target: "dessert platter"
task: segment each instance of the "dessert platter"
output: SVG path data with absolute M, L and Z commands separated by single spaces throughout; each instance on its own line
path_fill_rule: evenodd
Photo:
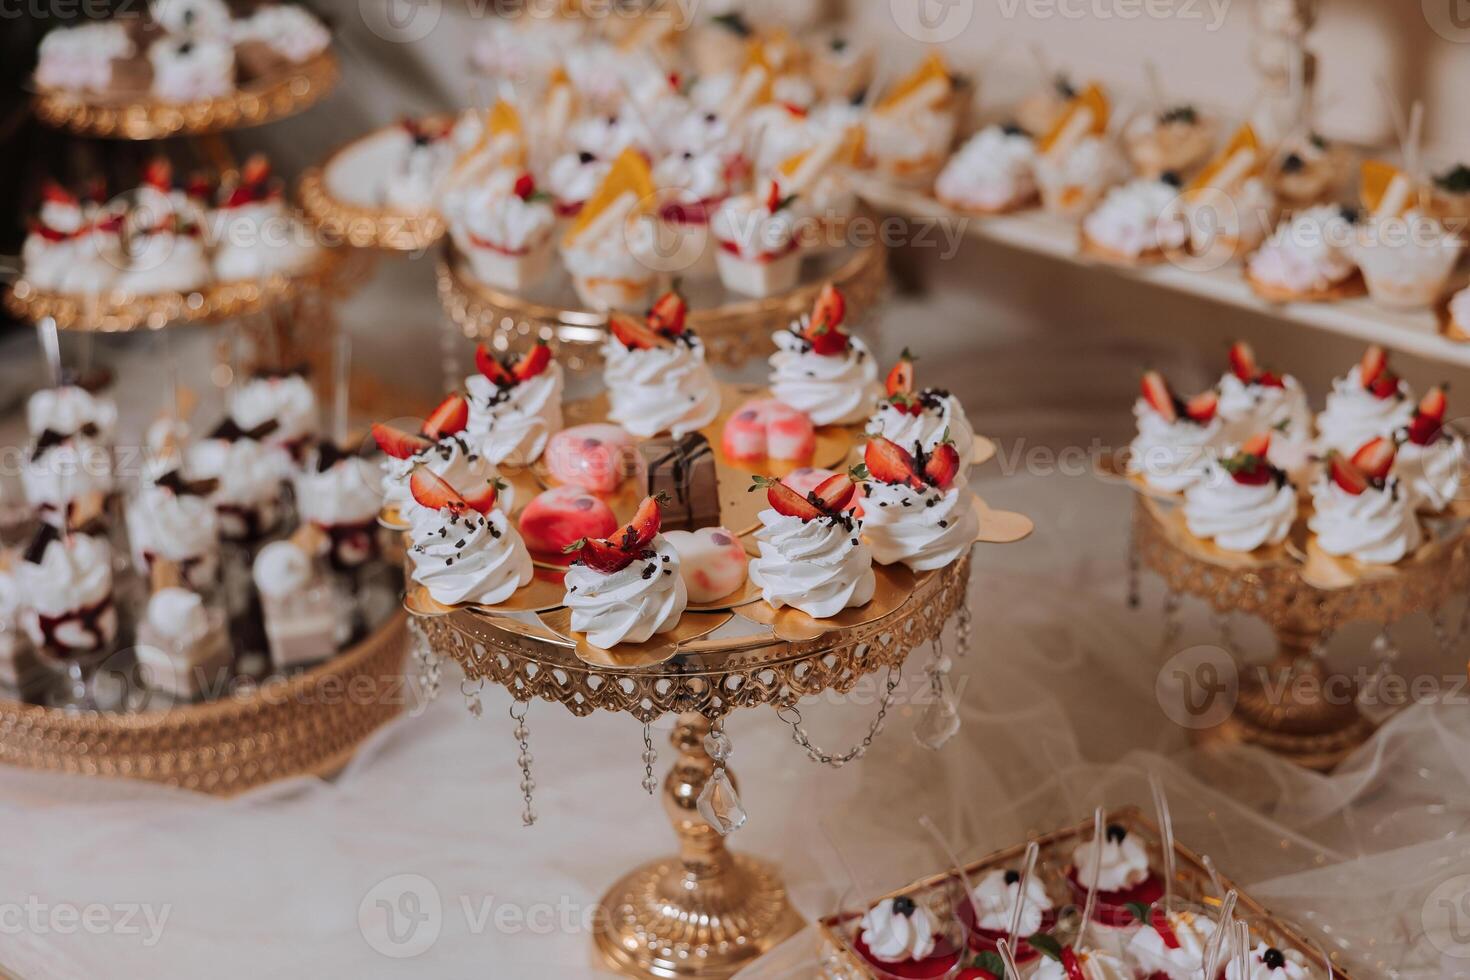
M 265 156 L 256 156 L 216 179 L 202 170 L 183 179 L 166 156 L 155 157 L 145 167 L 138 186 L 113 196 L 96 181 L 80 193 L 49 182 L 23 248 L 21 275 L 6 295 L 7 308 L 15 316 L 33 322 L 51 320 L 61 330 L 116 332 L 159 329 L 174 324 L 216 323 L 255 314 L 303 294 L 325 291 L 337 284 L 342 264 L 334 251 L 320 247 L 312 231 L 289 206 Z
M 226 0 L 152 0 L 136 9 L 128 8 L 109 20 L 90 20 L 77 26 L 54 29 L 42 41 L 34 81 L 34 109 L 41 122 L 85 136 L 139 140 L 210 134 L 265 123 L 297 114 L 323 98 L 333 87 L 339 75 L 328 29 L 302 5 L 271 2 L 252 4 L 248 16 L 235 16 Z
M 33 768 L 150 780 L 218 794 L 234 794 L 272 779 L 335 772 L 368 734 L 403 710 L 412 694 L 401 685 L 407 635 L 396 541 L 379 527 L 375 466 L 323 432 L 315 392 L 300 374 L 276 371 L 238 379 L 227 394 L 224 417 L 212 426 L 194 418 L 192 393 L 178 388 L 170 410 L 149 427 L 140 454 L 118 448 L 119 407 L 105 389 L 64 375 L 52 364 L 56 383 L 32 394 L 25 413 L 29 439 L 19 477 L 23 504 L 7 508 L 0 552 L 0 762 Z
M 1293 376 L 1261 367 L 1248 344 L 1231 347 L 1230 366 L 1216 386 L 1187 400 L 1175 395 L 1159 372 L 1146 372 L 1134 410 L 1139 432 L 1126 452 L 1103 467 L 1104 477 L 1136 492 L 1133 560 L 1162 576 L 1170 591 L 1168 615 L 1176 614 L 1178 593 L 1200 597 L 1220 613 L 1241 612 L 1264 619 L 1278 637 L 1277 659 L 1269 669 L 1243 671 L 1235 711 L 1222 726 L 1198 732 L 1199 737 L 1256 744 L 1313 768 L 1330 769 L 1366 740 L 1374 728 L 1353 699 L 1326 695 L 1322 655 L 1333 632 L 1350 621 L 1375 621 L 1384 630 L 1375 648 L 1391 652 L 1390 625 L 1412 614 L 1429 614 L 1447 654 L 1464 629 L 1448 634 L 1437 611 L 1470 584 L 1465 437 L 1447 423 L 1447 398 L 1442 386 L 1418 396 L 1395 373 L 1383 348 L 1369 347 L 1359 364 L 1334 381 L 1323 411 L 1314 416 L 1302 386 Z M 1168 625 L 1166 646 L 1177 636 L 1177 625 Z
M 957 868 L 920 879 L 895 892 L 824 917 L 818 925 L 826 948 L 820 975 L 835 980 L 914 978 L 993 980 L 1028 976 L 1044 980 L 1114 980 L 1215 977 L 1231 980 L 1325 980 L 1352 976 L 1317 944 L 1218 873 L 1207 859 L 1174 840 L 1167 816 L 1157 825 L 1132 806 L 1104 814 L 1100 807 L 1093 820 L 1047 833 Z
M 915 363 L 908 352 L 884 374 L 863 340 L 847 332 L 843 295 L 827 284 L 812 311 L 775 336 L 769 388 L 739 388 L 717 383 L 685 301 L 675 292 L 659 297 L 645 317 L 613 312 L 602 351 L 604 394 L 563 404 L 564 371 L 545 342 L 504 358 L 480 346 L 476 374 L 434 411 L 418 433 L 378 425 L 373 433 L 386 454 L 383 523 L 406 534 L 408 608 L 430 658 L 453 657 L 465 671 L 472 711 L 487 680 L 510 689 L 525 781 L 525 823 L 534 822 L 526 711 L 534 699 L 558 702 L 580 717 L 598 709 L 628 712 L 645 724 L 645 789 L 657 789 L 648 723 L 670 712 L 679 716 L 672 741 L 680 753 L 663 798 L 682 843 L 680 859 L 655 861 L 632 872 L 606 895 L 597 948 L 610 967 L 632 976 L 727 976 L 800 927 L 774 868 L 725 850 L 722 838 L 746 821 L 725 763 L 731 750 L 722 719 L 732 708 L 773 704 L 811 758 L 837 765 L 862 755 L 867 743 L 839 758 L 816 749 L 800 723 L 799 700 L 826 689 L 848 690 L 864 675 L 886 669 L 888 694 L 866 740 L 876 736 L 910 651 L 939 640 L 947 620 L 963 612 L 973 544 L 1017 541 L 1033 530 L 1029 518 L 991 508 L 968 488 L 968 471 L 993 456 L 994 446 L 974 433 L 954 395 L 917 385 Z M 951 700 L 941 696 L 931 738 L 942 743 L 959 725 Z M 945 690 L 948 657 L 929 668 L 937 690 Z

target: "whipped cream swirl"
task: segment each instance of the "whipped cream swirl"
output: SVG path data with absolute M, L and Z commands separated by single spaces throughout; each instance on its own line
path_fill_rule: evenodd
M 89 425 L 97 429 L 96 438 L 105 443 L 111 442 L 118 420 L 118 407 L 111 398 L 93 394 L 77 385 L 64 385 L 59 387 L 42 389 L 34 393 L 28 400 L 26 410 L 27 425 L 31 435 L 37 437 L 47 430 L 63 435 L 73 435 Z
M 946 491 L 931 489 L 921 493 L 909 487 L 875 482 L 867 485 L 867 495 L 863 499 L 863 535 L 877 563 L 885 565 L 902 562 L 915 571 L 927 571 L 947 566 L 967 552 L 976 540 L 979 520 L 972 503 L 973 495 L 966 486 L 955 486 Z
M 1410 423 L 1414 413 L 1414 401 L 1407 383 L 1400 381 L 1397 393 L 1381 399 L 1363 387 L 1359 366 L 1354 366 L 1346 376 L 1334 380 L 1332 390 L 1327 397 L 1325 409 L 1317 418 L 1321 447 L 1350 455 L 1366 443 L 1379 436 L 1389 436 Z
M 839 354 L 827 355 L 815 353 L 797 330 L 784 330 L 772 334 L 777 350 L 770 358 L 770 387 L 775 398 L 806 414 L 815 425 L 856 424 L 873 414 L 881 389 L 877 381 L 877 365 L 865 343 L 856 337 L 850 338 L 847 350 Z
M 1414 496 L 1398 477 L 1391 475 L 1383 489 L 1370 487 L 1357 496 L 1345 491 L 1324 473 L 1312 486 L 1314 512 L 1309 519 L 1309 525 L 1323 551 L 1331 555 L 1348 556 L 1365 563 L 1394 564 L 1409 554 L 1422 542 L 1423 534 L 1415 510 Z
M 190 447 L 187 454 L 187 470 L 192 479 L 217 479 L 217 487 L 209 499 L 219 514 L 221 537 L 236 540 L 257 537 L 274 528 L 279 519 L 286 472 L 282 455 L 278 450 L 259 441 L 242 438 L 237 440 L 205 439 Z
M 1301 953 L 1295 950 L 1278 950 L 1261 941 L 1250 954 L 1248 973 L 1243 978 L 1236 957 L 1232 956 L 1225 966 L 1225 980 L 1309 980 L 1314 975 Z
M 270 421 L 276 421 L 277 427 L 263 440 L 272 445 L 290 446 L 314 436 L 320 428 L 320 414 L 315 393 L 305 378 L 299 375 L 287 375 L 280 377 L 253 378 L 237 388 L 230 397 L 230 415 L 239 427 L 245 430 L 252 430 Z
M 412 578 L 426 587 L 435 600 L 444 604 L 472 603 L 494 605 L 506 601 L 514 592 L 532 581 L 534 570 L 530 555 L 520 535 L 503 512 L 497 509 L 484 516 L 476 513 L 457 514 L 447 509 L 435 511 L 420 507 L 411 527 Z
M 58 526 L 65 525 L 70 505 L 91 493 L 106 499 L 115 487 L 111 451 L 99 443 L 80 437 L 74 437 L 30 455 L 23 465 L 21 473 L 22 485 L 27 501 L 43 519 Z
M 1283 377 L 1281 386 L 1244 382 L 1232 372 L 1226 372 L 1218 384 L 1219 398 L 1218 413 L 1224 424 L 1224 438 L 1231 442 L 1242 442 L 1259 433 L 1273 431 L 1273 443 L 1281 434 L 1294 439 L 1310 439 L 1312 419 L 1306 395 L 1299 381 L 1291 375 Z
M 1199 538 L 1212 539 L 1220 547 L 1229 551 L 1250 552 L 1262 546 L 1278 544 L 1285 540 L 1298 514 L 1296 489 L 1287 481 L 1269 481 L 1263 484 L 1242 484 L 1217 463 L 1209 463 L 1201 480 L 1186 489 L 1183 513 L 1190 532 Z M 1229 459 L 1235 453 L 1228 449 L 1222 455 Z
M 1441 437 L 1427 445 L 1405 442 L 1399 447 L 1395 462 L 1395 471 L 1409 487 L 1416 499 L 1420 510 L 1435 513 L 1442 511 L 1458 497 L 1464 477 L 1465 459 L 1465 445 L 1462 436 L 1445 431 Z
M 1045 913 L 1051 911 L 1054 906 L 1041 879 L 1034 875 L 1028 879 L 1024 900 L 1021 895 L 1019 880 L 1009 881 L 1010 872 L 997 869 L 986 874 L 972 892 L 979 916 L 977 923 L 979 928 L 993 932 L 1008 932 L 1017 906 L 1022 905 L 1019 935 L 1030 936 L 1041 929 Z
M 1035 175 L 1036 153 L 1034 141 L 1024 132 L 1009 132 L 1000 126 L 991 125 L 975 135 L 950 159 L 936 181 L 936 194 L 943 200 L 954 205 L 982 210 L 1000 210 L 1026 200 L 1036 193 Z
M 26 631 L 34 645 L 63 655 L 97 651 L 111 644 L 116 638 L 119 626 L 117 612 L 112 600 L 113 587 L 111 550 L 106 539 L 73 533 L 69 538 L 52 540 L 46 546 L 39 563 L 23 561 L 16 566 L 16 579 L 29 603 L 23 619 Z
M 423 465 L 461 492 L 471 492 L 498 477 L 498 470 L 486 457 L 459 436 L 447 436 L 422 452 L 407 459 L 387 458 L 384 463 L 384 474 L 382 488 L 384 506 L 396 508 L 402 521 L 412 523 L 419 511 L 426 510 L 413 498 L 408 481 L 416 465 Z M 497 496 L 497 508 L 513 510 L 514 501 L 512 491 L 508 488 Z
M 146 611 L 146 621 L 157 635 L 171 639 L 181 645 L 192 645 L 204 639 L 210 628 L 209 618 L 201 596 L 191 590 L 180 588 L 163 588 L 150 597 Z
M 1100 892 L 1117 892 L 1137 886 L 1150 876 L 1147 851 L 1137 836 L 1126 834 L 1119 835 L 1111 830 L 1099 841 L 1086 841 L 1073 850 L 1072 863 L 1077 882 L 1086 889 L 1091 884 L 1096 864 L 1101 859 L 1101 866 L 1097 870 L 1097 886 Z
M 552 362 L 541 374 L 512 386 L 501 387 L 479 373 L 466 379 L 470 411 L 466 435 L 493 464 L 529 465 L 541 456 L 550 437 L 564 426 L 561 405 L 565 375 L 559 363 Z
M 1121 959 L 1099 950 L 1087 950 L 1076 953 L 1084 980 L 1133 980 L 1134 972 Z M 1046 958 L 1039 965 L 1030 980 L 1070 980 L 1069 974 L 1060 961 Z
M 1112 251 L 1135 258 L 1145 254 L 1182 247 L 1188 236 L 1188 229 L 1176 204 L 1181 192 L 1177 187 L 1167 182 L 1151 180 L 1137 180 L 1113 189 L 1106 196 L 1099 207 L 1085 218 L 1083 226 L 1085 233 L 1092 242 Z
M 958 398 L 949 392 L 933 389 L 926 389 L 919 394 L 920 413 L 910 414 L 887 402 L 882 403 L 867 423 L 866 432 L 869 436 L 881 436 L 910 451 L 916 443 L 926 452 L 932 452 L 947 436 L 953 442 L 960 459 L 960 478 L 968 473 L 974 450 L 974 431 Z
M 186 582 L 193 588 L 207 588 L 217 581 L 219 542 L 218 520 L 213 506 L 203 497 L 190 494 L 178 494 L 163 485 L 144 486 L 127 507 L 126 522 L 135 565 L 141 574 L 148 574 L 151 560 L 161 558 L 178 565 Z
M 566 605 L 571 609 L 571 629 L 585 634 L 588 644 L 607 650 L 621 643 L 639 643 L 676 627 L 688 604 L 687 587 L 681 573 L 678 551 L 661 535 L 655 537 L 647 552 L 617 572 L 605 573 L 582 564 L 572 564 L 566 575 Z
M 936 918 L 924 905 L 897 899 L 882 902 L 868 910 L 861 920 L 859 938 L 873 956 L 881 962 L 898 963 L 924 960 L 935 952 L 938 930 Z
M 680 341 L 666 347 L 630 350 L 611 336 L 603 346 L 604 365 L 603 378 L 610 401 L 609 419 L 641 439 L 667 431 L 676 438 L 709 425 L 718 415 L 721 397 L 713 375 L 706 362 L 704 346 L 698 338 L 685 334 L 688 342 Z
M 1248 273 L 1258 281 L 1299 293 L 1307 293 L 1327 289 L 1349 278 L 1356 268 L 1348 247 L 1353 238 L 1351 227 L 1336 206 L 1319 205 L 1298 213 L 1289 221 L 1283 222 L 1248 260 Z
M 1197 980 L 1203 968 L 1206 948 L 1216 929 L 1216 924 L 1204 916 L 1191 912 L 1167 913 L 1167 920 L 1177 942 L 1177 947 L 1171 948 L 1154 928 L 1146 927 L 1139 930 L 1129 942 L 1128 953 L 1147 975 L 1156 976 L 1162 975 L 1170 980 Z
M 863 605 L 872 599 L 877 582 L 872 569 L 872 554 L 860 537 L 862 522 L 844 518 L 824 518 L 807 521 L 766 508 L 758 515 L 763 526 L 756 534 L 760 555 L 751 561 L 747 572 L 752 582 L 762 590 L 764 600 L 776 609 L 789 605 L 816 619 L 833 616 L 845 609 Z
M 1209 456 L 1222 442 L 1222 424 L 1218 416 L 1202 426 L 1182 416 L 1171 423 L 1157 412 L 1141 397 L 1135 403 L 1133 410 L 1139 430 L 1131 444 L 1127 467 L 1129 473 L 1141 476 L 1149 486 L 1167 493 L 1181 493 L 1201 478 Z
M 324 470 L 308 470 L 299 474 L 295 481 L 297 508 L 302 520 L 324 527 L 331 527 L 366 524 L 375 520 L 381 508 L 382 498 L 378 488 L 369 483 L 366 473 L 371 464 L 355 458 L 346 458 L 338 461 Z

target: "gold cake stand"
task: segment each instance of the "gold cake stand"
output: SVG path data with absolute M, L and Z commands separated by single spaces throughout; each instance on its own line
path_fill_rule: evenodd
M 841 290 L 847 303 L 848 322 L 854 323 L 877 304 L 887 282 L 886 249 L 877 235 L 868 242 L 846 246 L 834 259 L 830 256 L 815 260 L 824 263 L 823 274 L 810 276 L 789 293 L 755 300 L 726 294 L 717 284 L 710 287 L 717 300 L 707 303 L 696 284 L 687 292 L 691 306 L 687 325 L 702 338 L 710 363 L 738 367 L 753 358 L 766 356 L 774 350 L 770 335 L 811 310 L 823 284 L 830 282 Z M 559 359 L 573 370 L 592 368 L 600 363 L 599 347 L 607 335 L 605 314 L 576 306 L 569 284 L 557 294 L 566 296 L 566 302 L 537 300 L 495 289 L 473 279 L 453 244 L 446 242 L 438 267 L 438 291 L 446 313 L 470 339 L 488 341 L 502 347 L 534 335 L 557 346 Z M 858 217 L 876 228 L 877 216 L 865 208 Z
M 300 113 L 326 96 L 336 84 L 340 72 L 335 55 L 327 50 L 285 72 L 255 80 L 224 96 L 183 103 L 166 102 L 155 99 L 119 99 L 91 93 L 45 88 L 34 94 L 33 105 L 36 116 L 44 124 L 85 136 L 137 140 L 157 140 L 175 136 L 212 134 L 268 123 Z
M 1284 551 L 1278 560 L 1246 561 L 1193 538 L 1159 500 L 1138 493 L 1133 514 L 1134 547 L 1138 560 L 1161 577 L 1171 591 L 1199 597 L 1220 613 L 1241 612 L 1264 620 L 1276 635 L 1277 652 L 1270 666 L 1241 671 L 1233 713 L 1220 726 L 1195 733 L 1203 743 L 1242 743 L 1256 745 L 1314 770 L 1329 771 L 1369 738 L 1376 727 L 1360 712 L 1352 691 L 1334 690 L 1316 650 L 1319 640 L 1350 621 L 1369 621 L 1388 625 L 1414 614 L 1430 612 L 1470 588 L 1470 535 L 1462 531 L 1433 543 L 1395 566 L 1346 574 L 1331 566 L 1325 575 L 1311 553 L 1304 562 Z
M 223 796 L 231 796 L 268 782 L 303 775 L 329 775 L 340 770 L 368 735 L 402 712 L 409 700 L 404 669 L 407 646 L 407 616 L 400 611 L 355 646 L 304 672 L 272 678 L 258 686 L 213 701 L 131 713 L 62 710 L 0 699 L 0 763 L 40 770 L 150 781 Z
M 376 158 L 402 128 L 390 125 L 351 140 L 332 152 L 323 163 L 304 172 L 298 186 L 298 197 L 306 215 L 328 240 L 359 248 L 374 248 L 388 251 L 421 252 L 443 236 L 447 223 L 435 209 L 415 213 L 396 210 L 353 199 L 342 191 L 343 186 L 362 186 L 371 183 L 363 177 L 383 172 Z

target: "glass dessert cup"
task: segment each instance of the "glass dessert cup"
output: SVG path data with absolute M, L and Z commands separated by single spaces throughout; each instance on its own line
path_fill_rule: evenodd
M 112 653 L 110 644 L 86 651 L 80 651 L 48 643 L 36 646 L 38 660 L 53 673 L 53 681 L 46 693 L 45 704 L 49 707 L 73 710 L 99 710 L 94 684 L 98 670 Z
M 853 887 L 839 901 L 840 936 L 871 975 L 878 980 L 947 980 L 956 976 L 967 962 L 965 929 L 956 914 L 958 903 L 964 901 L 964 885 L 956 880 L 952 880 L 917 894 L 911 901 L 932 918 L 935 929 L 932 949 L 925 957 L 896 962 L 880 959 L 873 951 L 864 935 L 864 917 L 871 908 L 860 890 Z M 894 902 L 895 898 L 884 898 L 878 905 Z
M 1052 935 L 1078 917 L 1068 913 L 1074 899 L 1072 891 L 1061 869 L 1043 862 L 1037 864 L 1033 872 L 1034 878 L 1040 881 L 1051 901 L 1052 908 L 1043 912 L 1041 926 L 1029 932 L 1023 929 L 1012 946 L 1012 952 L 1018 966 L 1025 969 L 1036 962 L 1043 954 L 1027 942 L 1028 937 L 1037 933 Z M 1007 928 L 991 929 L 977 925 L 975 905 L 966 897 L 964 884 L 959 882 L 956 900 L 956 916 L 964 930 L 968 948 L 971 953 L 998 952 L 999 941 L 1009 937 Z M 980 876 L 971 874 L 971 883 L 979 886 Z

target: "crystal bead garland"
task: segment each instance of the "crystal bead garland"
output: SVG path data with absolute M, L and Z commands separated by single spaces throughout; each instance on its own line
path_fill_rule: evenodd
M 410 618 L 409 627 L 412 639 L 412 653 L 417 672 L 416 677 L 419 691 L 423 697 L 423 703 L 418 706 L 420 710 L 438 698 L 441 687 L 441 669 L 442 659 L 433 649 L 419 621 L 415 618 Z
M 927 672 L 929 683 L 929 702 L 914 729 L 913 736 L 916 742 L 923 747 L 937 751 L 960 730 L 961 724 L 955 698 L 950 688 L 949 675 L 953 666 L 952 660 L 945 651 L 942 632 L 933 639 L 933 658 Z
M 518 701 L 513 701 L 509 709 L 509 715 L 516 724 L 512 734 L 517 741 L 519 752 L 517 762 L 521 770 L 522 778 L 520 786 L 524 802 L 522 817 L 523 826 L 528 827 L 535 825 L 537 815 L 533 806 L 533 793 L 535 786 L 531 771 L 533 758 L 529 751 L 529 730 L 526 723 L 526 719 L 529 709 L 529 701 Z
M 743 827 L 748 817 L 725 767 L 733 750 L 729 738 L 724 732 L 722 719 L 714 719 L 710 731 L 704 738 L 704 749 L 714 762 L 714 766 L 697 799 L 697 808 L 702 818 L 723 837 Z
M 657 761 L 657 752 L 653 744 L 651 723 L 645 722 L 643 726 L 643 750 L 641 758 L 644 764 L 644 777 L 642 783 L 643 789 L 651 796 L 657 792 L 658 782 L 654 774 L 654 767 Z
M 482 677 L 476 686 L 472 687 L 469 678 L 461 680 L 460 687 L 461 693 L 465 699 L 467 709 L 473 717 L 480 718 L 483 713 L 483 704 L 481 700 L 481 693 L 486 683 Z

